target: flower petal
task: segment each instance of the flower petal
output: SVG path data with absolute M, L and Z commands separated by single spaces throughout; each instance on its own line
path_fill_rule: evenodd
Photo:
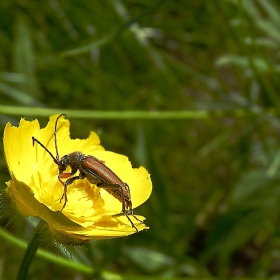
M 19 127 L 15 127 L 8 123 L 5 128 L 4 133 L 4 139 L 3 139 L 5 150 L 5 156 L 9 171 L 12 171 L 18 180 L 23 181 L 27 183 L 30 182 L 30 174 L 32 173 L 35 161 L 35 151 L 32 146 L 32 137 L 39 129 L 39 124 L 37 120 L 30 122 L 28 122 L 23 119 L 21 119 Z

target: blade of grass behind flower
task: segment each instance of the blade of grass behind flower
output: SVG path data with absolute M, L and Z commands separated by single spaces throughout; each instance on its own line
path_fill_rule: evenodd
M 116 30 L 105 36 L 100 39 L 88 40 L 82 43 L 82 45 L 62 52 L 59 54 L 63 57 L 73 56 L 77 55 L 91 51 L 95 48 L 97 48 L 107 44 L 112 40 L 117 37 L 134 23 L 138 21 L 147 14 L 149 13 L 164 3 L 167 0 L 161 0 L 144 10 L 141 14 L 132 19 L 128 20 Z M 117 11 L 119 11 L 123 12 L 118 7 Z
M 278 7 L 270 0 L 265 1 L 259 0 L 257 0 L 258 4 L 265 10 L 268 15 L 269 20 L 275 24 L 275 28 L 277 31 L 277 26 L 279 29 L 280 25 L 280 13 Z
M 27 23 L 27 19 L 21 14 L 17 14 L 17 19 L 15 31 L 15 39 L 13 51 L 13 68 L 14 72 L 22 73 L 26 75 L 26 78 L 24 84 L 22 84 L 20 88 L 26 95 L 30 95 L 34 98 L 37 98 L 41 96 L 40 89 L 37 82 L 36 71 L 35 54 L 33 48 L 32 35 L 31 37 L 32 32 L 29 27 Z

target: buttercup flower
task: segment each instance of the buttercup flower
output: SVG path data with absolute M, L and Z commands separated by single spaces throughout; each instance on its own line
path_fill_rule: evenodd
M 19 127 L 15 127 L 8 123 L 5 128 L 4 135 L 4 150 L 9 171 L 12 179 L 7 184 L 6 196 L 21 214 L 28 216 L 37 216 L 44 220 L 48 223 L 50 231 L 56 240 L 64 244 L 82 244 L 91 239 L 100 239 L 126 236 L 136 232 L 125 215 L 120 215 L 122 208 L 122 203 L 104 189 L 92 184 L 86 179 L 80 179 L 69 185 L 67 193 L 68 201 L 62 211 L 64 199 L 60 200 L 63 194 L 63 186 L 58 179 L 58 166 L 47 152 L 37 143 L 32 144 L 32 137 L 38 139 L 55 157 L 56 153 L 54 142 L 54 129 L 57 115 L 51 117 L 46 127 L 41 129 L 37 119 L 31 122 L 21 119 Z M 148 172 L 142 167 L 133 169 L 127 157 L 104 150 L 96 133 L 91 132 L 87 139 L 71 139 L 69 130 L 70 122 L 62 117 L 58 120 L 57 133 L 57 144 L 60 158 L 74 151 L 79 151 L 86 155 L 91 155 L 103 161 L 121 180 L 129 184 L 133 209 L 145 202 L 151 194 L 152 184 Z M 148 228 L 143 224 L 130 215 L 132 221 L 139 231 Z M 140 220 L 144 220 L 144 217 L 136 216 Z M 70 168 L 64 172 L 71 172 Z

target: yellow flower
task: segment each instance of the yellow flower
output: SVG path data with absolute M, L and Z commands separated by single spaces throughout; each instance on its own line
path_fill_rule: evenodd
M 63 187 L 58 178 L 58 166 L 51 157 L 40 145 L 35 142 L 33 147 L 32 137 L 38 139 L 55 157 L 54 130 L 57 115 L 51 117 L 46 127 L 41 129 L 37 119 L 31 122 L 21 119 L 19 127 L 15 127 L 8 123 L 4 131 L 4 149 L 7 163 L 12 180 L 7 183 L 6 195 L 14 204 L 19 212 L 27 216 L 37 216 L 46 221 L 55 239 L 64 244 L 82 244 L 91 239 L 100 239 L 126 236 L 136 232 L 125 215 L 118 215 L 122 209 L 122 203 L 103 188 L 99 188 L 95 185 L 89 183 L 87 179 L 80 179 L 69 185 L 67 193 L 68 199 L 65 208 L 61 211 L 64 202 L 61 198 L 63 194 Z M 145 202 L 151 194 L 152 184 L 148 172 L 142 167 L 133 169 L 127 157 L 104 150 L 96 133 L 91 132 L 87 139 L 71 139 L 69 131 L 70 122 L 62 117 L 58 120 L 57 133 L 57 144 L 60 158 L 74 151 L 79 151 L 86 155 L 91 155 L 101 160 L 130 187 L 133 209 Z M 132 221 L 139 231 L 148 228 L 143 224 L 130 215 Z M 139 221 L 145 218 L 137 215 Z M 65 172 L 71 172 L 68 168 Z

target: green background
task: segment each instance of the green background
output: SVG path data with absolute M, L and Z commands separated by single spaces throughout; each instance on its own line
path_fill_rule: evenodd
M 2 132 L 8 120 L 16 126 L 21 116 L 29 120 L 38 118 L 44 127 L 50 114 L 67 112 L 70 120 L 72 138 L 86 138 L 91 130 L 98 133 L 105 148 L 128 156 L 135 167 L 143 164 L 150 172 L 153 184 L 153 192 L 149 200 L 134 211 L 146 217 L 149 230 L 126 238 L 91 242 L 81 251 L 72 253 L 73 259 L 67 264 L 84 263 L 90 270 L 63 266 L 52 256 L 62 254 L 66 260 L 69 256 L 50 244 L 46 249 L 55 253 L 46 261 L 46 255 L 35 258 L 30 268 L 28 279 L 75 279 L 97 279 L 99 274 L 108 279 L 123 279 L 115 276 L 133 279 L 130 275 L 143 279 L 192 277 L 197 278 L 224 277 L 244 277 L 280 279 L 280 234 L 279 230 L 280 198 L 280 129 L 279 63 L 280 55 L 280 3 L 275 0 L 168 1 L 126 0 L 79 1 L 59 0 L 36 1 L 20 0 L 15 1 L 3 0 L 0 4 L 0 122 Z M 24 251 L 10 242 L 2 232 L 0 239 L 0 279 L 15 279 Z M 8 218 L 4 216 L 0 219 L 1 227 L 27 243 L 32 235 L 32 221 L 16 221 L 14 226 L 7 225 Z M 1 190 L 9 176 L 3 155 L 0 159 Z M 80 110 L 87 110 L 88 116 L 83 115 Z M 168 117 L 161 112 L 172 111 Z

